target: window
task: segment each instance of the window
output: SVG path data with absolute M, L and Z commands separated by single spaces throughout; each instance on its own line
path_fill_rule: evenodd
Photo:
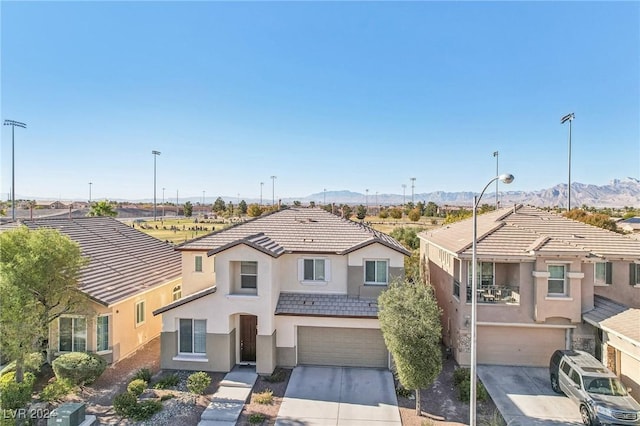
M 141 301 L 135 304 L 135 325 L 137 326 L 143 324 L 145 321 L 145 301 Z
M 571 371 L 570 365 L 568 363 L 564 362 L 563 362 L 561 366 L 562 371 L 569 376 Z
M 563 295 L 566 294 L 565 283 L 565 273 L 566 265 L 548 265 L 549 278 L 548 279 L 548 294 L 552 295 L 553 294 L 557 295 L 559 294 Z
M 202 256 L 195 256 L 195 272 L 202 272 Z
M 206 320 L 180 319 L 179 322 L 179 353 L 189 353 L 202 354 L 206 353 Z
M 173 301 L 177 300 L 181 298 L 181 285 L 178 285 L 174 287 L 172 293 L 172 299 Z
M 599 262 L 594 264 L 594 283 L 602 285 L 612 285 L 612 262 Z
M 581 386 L 581 380 L 579 375 L 575 370 L 571 370 L 570 378 L 576 385 Z
M 477 269 L 477 284 L 478 288 L 485 286 L 491 286 L 495 285 L 494 276 L 494 262 L 478 262 Z M 472 283 L 472 263 L 468 261 L 468 286 L 471 287 Z
M 454 279 L 453 286 L 453 295 L 457 297 L 458 299 L 460 296 L 460 283 L 459 281 Z
M 82 352 L 86 351 L 86 340 L 87 336 L 86 323 L 86 318 L 80 317 L 59 317 L 59 351 L 64 352 L 73 352 L 77 351 Z
M 370 284 L 379 284 L 386 285 L 388 282 L 388 262 L 385 260 L 366 260 L 365 263 L 365 283 Z
M 246 289 L 257 289 L 257 262 L 251 261 L 242 261 L 240 269 L 241 281 L 241 288 Z
M 637 264 L 634 263 L 630 264 L 630 285 L 640 285 L 640 264 Z
M 303 278 L 307 281 L 325 281 L 325 259 L 304 259 L 304 274 Z
M 109 350 L 109 316 L 104 315 L 102 316 L 98 316 L 96 320 L 96 350 L 97 352 Z

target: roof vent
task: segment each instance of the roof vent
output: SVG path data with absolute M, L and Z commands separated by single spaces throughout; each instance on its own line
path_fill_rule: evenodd
M 314 242 L 314 239 L 308 238 L 303 238 L 303 242 Z
M 314 301 L 310 301 L 306 300 L 302 302 L 304 303 L 302 304 L 307 305 L 314 305 Z

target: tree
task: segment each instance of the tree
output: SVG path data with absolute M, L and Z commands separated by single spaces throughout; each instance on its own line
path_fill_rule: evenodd
M 367 212 L 366 207 L 362 205 L 358 205 L 356 208 L 356 217 L 360 220 L 364 220 L 366 216 Z
M 245 214 L 247 213 L 247 209 L 248 207 L 246 202 L 244 201 L 246 200 L 241 200 L 238 205 L 238 209 L 240 214 Z
M 92 204 L 89 212 L 87 216 L 98 216 L 105 217 L 103 216 L 114 217 L 118 214 L 114 209 L 113 205 L 109 201 L 103 200 L 104 201 L 99 201 Z
M 396 366 L 398 378 L 403 387 L 416 390 L 416 413 L 421 416 L 420 397 L 420 389 L 429 386 L 439 374 L 442 368 L 442 358 L 440 346 L 441 332 L 440 316 L 441 312 L 436 301 L 433 289 L 430 284 L 421 283 L 418 279 L 414 285 L 409 280 L 394 282 L 378 297 L 379 309 L 379 319 L 384 340 L 392 355 Z
M 609 230 L 615 232 L 620 232 L 615 221 L 612 220 L 609 215 L 598 213 L 589 213 L 583 210 L 579 209 L 572 209 L 571 211 L 563 213 L 564 217 L 585 223 L 590 225 Z
M 421 227 L 408 226 L 406 227 L 398 227 L 394 228 L 390 235 L 392 237 L 397 240 L 404 245 L 407 249 L 412 250 L 418 249 L 420 245 L 420 241 L 417 234 L 425 229 Z
M 416 222 L 420 220 L 421 214 L 420 216 L 420 211 L 418 208 L 414 208 L 409 211 L 408 216 L 411 221 Z
M 221 197 L 218 197 L 215 201 L 213 205 L 213 211 L 217 213 L 220 213 L 225 211 L 226 209 L 226 205 L 224 201 Z
M 383 208 L 384 209 L 381 209 L 378 215 L 380 218 L 384 219 L 388 218 L 389 214 L 388 210 Z
M 24 358 L 27 354 L 40 349 L 42 342 L 47 340 L 49 324 L 64 314 L 87 312 L 87 297 L 78 290 L 78 281 L 81 269 L 87 264 L 87 260 L 81 256 L 80 246 L 56 230 L 45 228 L 30 230 L 26 226 L 0 233 L 0 295 L 2 299 L 2 308 L 0 312 L 0 343 L 8 356 L 16 361 L 16 380 L 22 381 Z
M 403 214 L 403 213 L 402 209 L 398 208 L 393 208 L 389 210 L 389 215 L 394 219 L 401 219 Z
M 342 217 L 346 219 L 350 219 L 353 213 L 352 209 L 349 205 L 345 204 L 344 203 L 341 207 Z
M 255 204 L 250 204 L 247 208 L 247 212 L 248 216 L 252 217 L 256 217 L 260 216 L 263 212 L 263 210 L 258 204 L 254 203 Z
M 184 205 L 184 216 L 187 217 L 191 217 L 193 213 L 193 206 L 191 202 L 190 201 L 186 201 Z
M 293 202 L 294 206 L 295 207 L 299 207 L 301 206 L 301 202 L 297 200 L 296 200 Z
M 438 212 L 438 205 L 430 200 L 425 207 L 425 210 L 424 215 L 429 217 L 433 217 L 437 216 Z

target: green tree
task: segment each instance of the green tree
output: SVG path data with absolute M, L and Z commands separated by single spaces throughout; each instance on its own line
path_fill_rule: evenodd
M 191 202 L 190 201 L 186 201 L 184 205 L 184 216 L 187 217 L 191 217 L 193 213 L 193 206 Z
M 113 205 L 109 201 L 104 200 L 98 201 L 92 204 L 89 212 L 86 216 L 103 216 L 114 217 L 118 214 Z
M 420 216 L 420 211 L 418 208 L 414 208 L 409 211 L 408 216 L 411 221 L 416 222 L 420 220 L 421 214 Z
M 367 212 L 366 207 L 362 205 L 358 205 L 356 208 L 356 217 L 360 220 L 364 220 L 366 216 Z
M 293 202 L 294 206 L 295 207 L 299 207 L 301 206 L 301 202 L 297 200 L 296 200 Z
M 252 204 L 250 204 L 247 208 L 247 212 L 248 216 L 252 217 L 256 217 L 260 216 L 263 212 L 263 209 L 256 203 Z
M 240 214 L 245 214 L 247 213 L 247 209 L 248 207 L 246 202 L 244 201 L 246 200 L 241 200 L 238 205 L 238 209 Z
M 433 217 L 437 216 L 438 212 L 438 206 L 436 203 L 429 201 L 425 207 L 425 210 L 424 215 L 429 217 Z
M 0 312 L 0 343 L 6 355 L 16 362 L 16 379 L 20 382 L 23 377 L 23 369 L 24 359 L 27 354 L 40 349 L 43 342 L 47 339 L 49 324 L 64 314 L 87 313 L 87 299 L 78 288 L 78 281 L 81 269 L 87 264 L 87 260 L 82 257 L 80 247 L 74 242 L 56 230 L 45 228 L 30 230 L 24 226 L 0 234 L 0 295 L 2 299 L 2 308 Z
M 398 208 L 392 208 L 391 210 L 390 208 L 389 215 L 394 219 L 401 219 L 403 214 L 403 213 L 402 209 Z
M 341 207 L 342 217 L 346 219 L 350 219 L 353 214 L 352 208 L 348 205 L 347 204 L 343 204 Z
M 405 227 L 395 227 L 389 235 L 404 245 L 407 249 L 411 250 L 415 250 L 419 248 L 420 241 L 417 234 L 426 228 L 411 226 Z
M 315 208 L 316 206 L 316 205 L 315 201 L 310 201 L 309 205 L 311 208 Z
M 378 297 L 379 309 L 379 320 L 385 342 L 393 357 L 395 364 L 398 378 L 403 387 L 416 390 L 416 414 L 421 415 L 420 398 L 420 389 L 429 386 L 439 374 L 442 368 L 442 358 L 440 346 L 441 333 L 440 312 L 431 285 L 422 283 L 418 280 L 414 283 L 406 281 L 394 282 Z
M 225 211 L 226 211 L 226 205 L 224 201 L 221 197 L 218 197 L 215 201 L 213 205 L 213 211 L 217 213 L 221 213 Z
M 389 214 L 388 210 L 383 208 L 384 209 L 381 209 L 378 216 L 383 219 L 384 219 L 388 218 Z
M 600 213 L 589 213 L 583 210 L 579 209 L 572 209 L 571 211 L 563 213 L 564 217 L 585 223 L 590 225 L 609 230 L 615 232 L 619 232 L 616 222 L 611 219 L 609 215 L 604 214 Z

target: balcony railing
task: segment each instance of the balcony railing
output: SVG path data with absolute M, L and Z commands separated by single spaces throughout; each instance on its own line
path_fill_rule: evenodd
M 520 302 L 520 296 L 519 287 L 511 286 L 482 286 L 477 289 L 477 303 L 496 304 L 513 304 L 518 305 Z M 471 303 L 471 287 L 467 286 L 467 303 Z

